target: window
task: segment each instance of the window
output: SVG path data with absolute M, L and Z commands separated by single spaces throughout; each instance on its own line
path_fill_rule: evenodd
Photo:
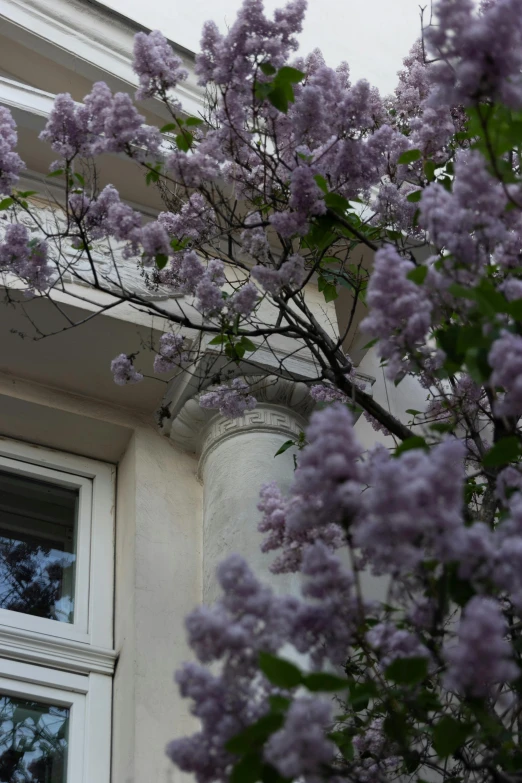
M 102 463 L 0 439 L 0 783 L 109 783 L 110 707 L 115 654 L 112 648 L 113 522 L 114 468 Z

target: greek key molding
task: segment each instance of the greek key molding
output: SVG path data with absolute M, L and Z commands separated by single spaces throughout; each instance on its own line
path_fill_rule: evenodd
M 184 450 L 200 455 L 200 466 L 212 450 L 224 440 L 245 432 L 277 432 L 287 438 L 297 437 L 306 424 L 308 417 L 314 406 L 314 402 L 310 397 L 308 388 L 305 384 L 269 376 L 262 379 L 251 377 L 245 378 L 259 403 L 253 411 L 246 411 L 242 417 L 235 419 L 227 419 L 215 411 L 201 408 L 197 396 L 188 400 L 171 424 L 170 436 L 173 441 Z

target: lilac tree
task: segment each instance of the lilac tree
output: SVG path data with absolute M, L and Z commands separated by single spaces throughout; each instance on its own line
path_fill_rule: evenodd
M 302 574 L 302 596 L 285 596 L 260 583 L 246 562 L 234 554 L 218 568 L 223 597 L 213 607 L 200 607 L 186 620 L 189 639 L 197 659 L 175 675 L 202 726 L 198 735 L 172 741 L 167 753 L 181 769 L 195 773 L 199 783 L 283 783 L 287 780 L 376 782 L 396 779 L 515 783 L 521 779 L 522 483 L 522 260 L 522 0 L 487 0 L 478 10 L 472 0 L 439 0 L 404 64 L 395 95 L 384 100 L 364 81 L 351 84 L 347 64 L 331 70 L 317 51 L 304 60 L 294 57 L 306 3 L 294 0 L 268 20 L 260 0 L 247 0 L 226 36 L 211 23 L 206 24 L 196 70 L 208 96 L 204 117 L 188 117 L 171 92 L 186 75 L 161 33 L 136 36 L 135 68 L 140 84 L 136 99 L 161 99 L 172 120 L 160 129 L 148 127 L 129 97 L 97 83 L 81 105 L 61 95 L 42 135 L 58 156 L 52 175 L 63 179 L 65 196 L 47 223 L 32 206 L 32 194 L 15 190 L 23 164 L 15 151 L 16 129 L 7 111 L 0 114 L 0 181 L 6 225 L 0 247 L 0 265 L 36 295 L 53 296 L 71 278 L 163 317 L 173 325 L 156 346 L 156 373 L 197 372 L 199 343 L 186 338 L 187 331 L 209 334 L 220 359 L 217 385 L 215 367 L 201 375 L 202 405 L 236 417 L 255 406 L 255 395 L 241 375 L 266 373 L 258 352 L 281 338 L 313 357 L 317 372 L 309 392 L 323 406 L 311 418 L 288 498 L 273 484 L 261 488 L 263 549 L 277 553 L 272 570 Z M 344 286 L 352 293 L 352 321 L 359 301 L 369 309 L 362 325 L 381 357 L 387 376 L 397 384 L 410 375 L 426 390 L 427 409 L 392 416 L 359 386 L 341 334 L 334 336 L 319 323 L 306 298 L 306 285 L 314 279 L 329 303 Z M 96 189 L 98 157 L 107 151 L 129 156 L 164 197 L 165 211 L 146 224 L 112 186 Z M 149 282 L 186 295 L 175 314 L 128 289 L 116 250 L 140 266 Z M 364 451 L 353 430 L 354 408 L 392 436 L 396 445 Z M 136 383 L 143 379 L 135 356 L 121 353 L 111 365 L 117 384 Z M 363 584 L 367 573 L 382 578 L 386 600 L 369 602 Z M 100 242 L 114 256 L 112 273 L 99 273 L 94 250 Z M 371 271 L 354 261 L 361 245 L 375 253 Z M 273 374 L 289 375 L 283 359 Z M 302 665 L 287 660 L 293 648 Z

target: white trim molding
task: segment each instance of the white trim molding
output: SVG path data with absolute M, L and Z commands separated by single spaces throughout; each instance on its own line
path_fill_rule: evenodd
M 4 658 L 81 674 L 95 673 L 112 676 L 115 666 L 117 655 L 116 650 L 100 648 L 90 645 L 33 632 L 0 625 L 0 658 Z

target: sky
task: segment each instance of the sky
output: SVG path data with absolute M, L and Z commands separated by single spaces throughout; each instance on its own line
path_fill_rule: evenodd
M 301 38 L 300 54 L 305 54 L 317 47 L 321 49 L 328 65 L 335 66 L 344 59 L 349 63 L 353 81 L 364 77 L 384 94 L 392 92 L 397 82 L 396 74 L 404 57 L 420 32 L 419 0 L 308 0 L 308 10 Z M 152 29 L 159 29 L 173 41 L 194 51 L 198 51 L 202 25 L 208 19 L 213 19 L 224 32 L 233 22 L 243 0 L 105 0 L 106 5 Z M 283 0 L 265 0 L 265 7 L 269 13 L 283 4 Z

